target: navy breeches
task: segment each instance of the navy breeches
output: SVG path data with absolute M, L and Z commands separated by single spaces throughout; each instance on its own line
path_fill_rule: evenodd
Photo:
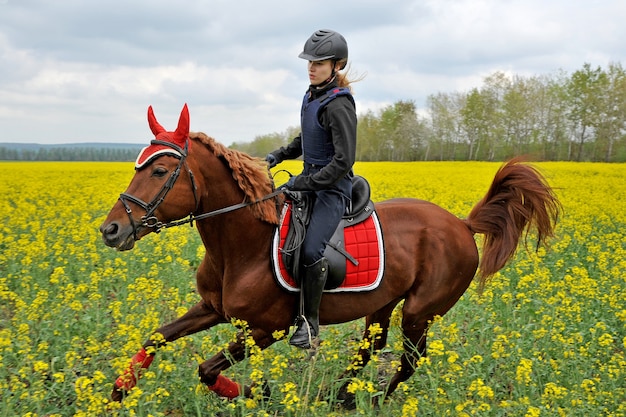
M 301 253 L 303 266 L 310 266 L 322 258 L 327 243 L 331 238 L 335 231 L 346 209 L 346 197 L 340 192 L 336 190 L 320 190 L 322 191 L 311 192 L 313 199 L 313 205 L 307 230 Z

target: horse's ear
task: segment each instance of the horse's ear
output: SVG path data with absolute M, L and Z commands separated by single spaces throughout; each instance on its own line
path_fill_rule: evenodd
M 185 143 L 189 135 L 190 124 L 188 107 L 186 102 L 181 112 L 181 113 L 176 131 L 174 132 L 173 141 L 178 145 L 182 147 Z
M 155 138 L 158 134 L 166 131 L 157 121 L 154 114 L 152 106 L 149 106 L 148 109 L 148 114 L 147 112 L 149 126 L 151 130 L 155 136 Z

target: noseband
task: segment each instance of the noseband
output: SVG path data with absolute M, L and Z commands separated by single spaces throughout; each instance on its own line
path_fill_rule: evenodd
M 185 166 L 189 175 L 195 202 L 195 211 L 197 210 L 199 203 L 196 191 L 197 189 L 192 171 L 189 168 L 186 163 L 186 158 L 188 154 L 188 142 L 186 141 L 183 149 L 175 144 L 158 140 L 152 140 L 150 145 L 164 145 L 169 147 L 178 152 L 180 156 L 178 165 L 153 199 L 148 203 L 137 197 L 125 192 L 121 194 L 119 198 L 125 209 L 133 229 L 133 234 L 134 240 L 138 240 L 137 232 L 140 227 L 154 228 L 154 231 L 158 233 L 165 226 L 154 214 L 158 207 L 164 200 L 166 196 L 173 187 L 180 174 L 182 167 Z M 137 223 L 133 220 L 131 207 L 128 203 L 133 202 L 147 212 L 141 218 L 141 223 Z

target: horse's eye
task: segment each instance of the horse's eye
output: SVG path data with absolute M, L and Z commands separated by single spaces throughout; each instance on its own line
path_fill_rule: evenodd
M 161 167 L 156 167 L 158 168 L 155 168 L 152 175 L 155 177 L 164 177 L 167 173 L 168 172 L 165 168 Z

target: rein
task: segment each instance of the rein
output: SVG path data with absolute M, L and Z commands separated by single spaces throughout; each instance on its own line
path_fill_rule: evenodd
M 151 202 L 147 203 L 139 198 L 127 193 L 121 193 L 119 199 L 124 207 L 132 225 L 134 240 L 138 240 L 137 233 L 139 227 L 153 228 L 155 233 L 159 233 L 163 229 L 181 225 L 189 223 L 193 227 L 193 222 L 241 209 L 273 198 L 286 191 L 281 188 L 257 200 L 249 202 L 244 202 L 229 206 L 209 212 L 197 215 L 191 213 L 187 218 L 166 223 L 161 222 L 154 214 L 159 205 L 163 202 L 166 196 L 173 187 L 180 174 L 180 172 L 183 166 L 187 169 L 190 179 L 194 197 L 196 210 L 200 204 L 197 195 L 197 188 L 193 174 L 185 162 L 188 155 L 188 142 L 185 142 L 184 149 L 172 143 L 158 140 L 153 140 L 150 144 L 155 144 L 169 146 L 180 154 L 179 162 L 176 168 Z M 132 217 L 132 212 L 129 202 L 134 203 L 146 211 L 146 214 L 141 217 L 141 223 L 136 223 Z
M 189 218 L 165 223 L 158 222 L 153 226 L 148 227 L 155 227 L 155 232 L 159 232 L 161 229 L 168 228 L 189 223 L 192 227 L 194 221 L 200 220 L 212 217 L 234 211 L 260 203 L 273 198 L 286 191 L 282 189 L 279 189 L 269 194 L 268 194 L 261 198 L 251 202 L 244 202 L 222 208 L 198 215 L 190 214 Z

